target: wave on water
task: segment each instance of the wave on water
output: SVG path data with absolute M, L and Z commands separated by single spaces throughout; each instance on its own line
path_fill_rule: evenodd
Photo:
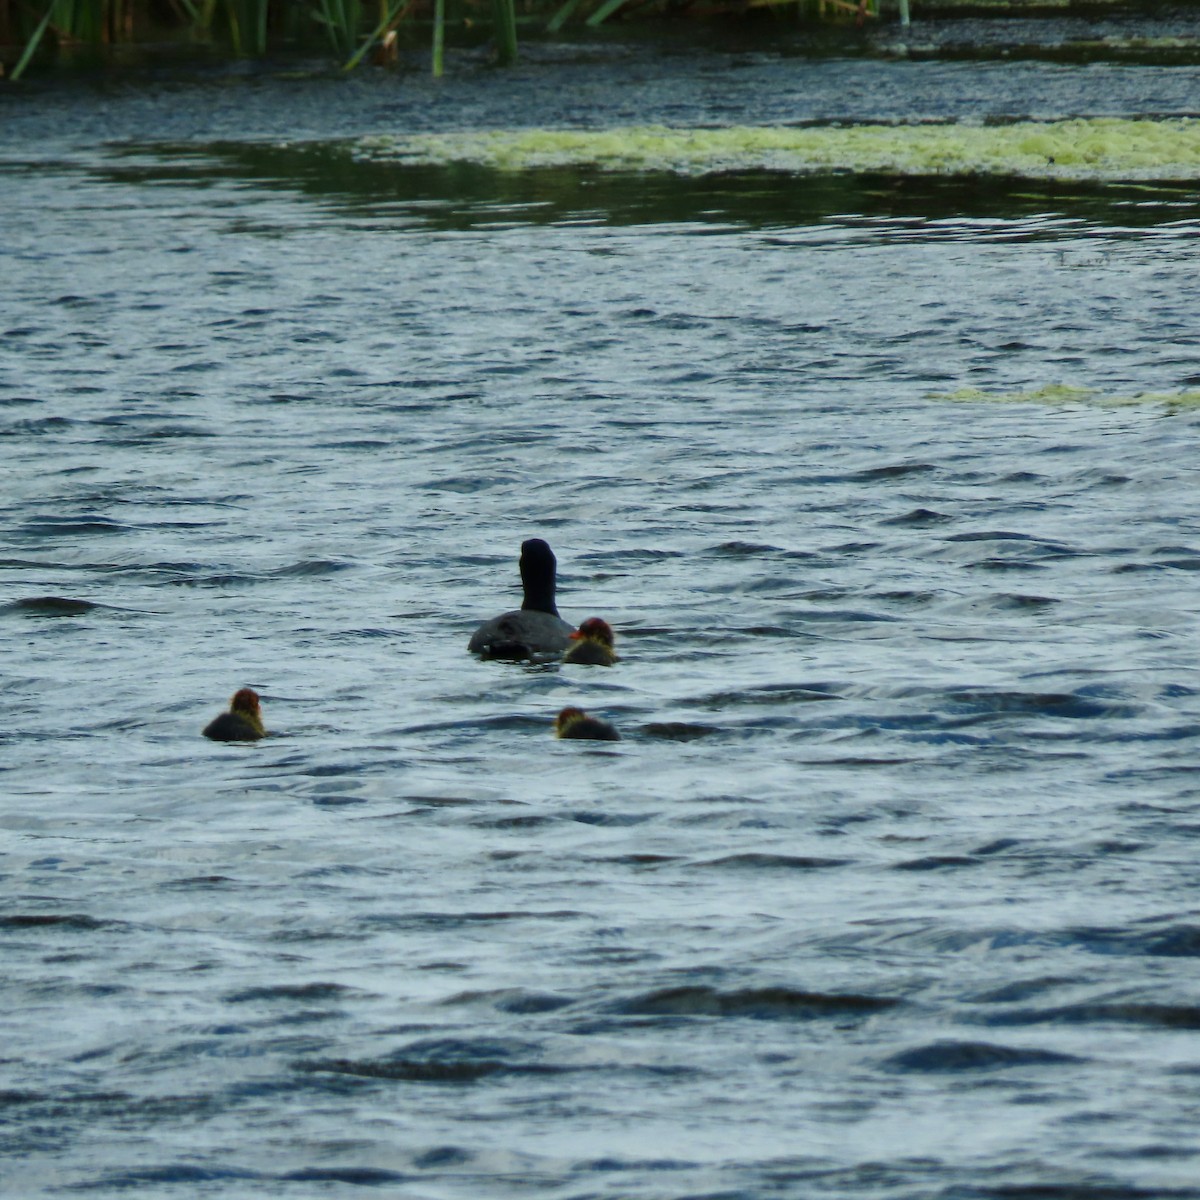
M 411 1043 L 395 1054 L 380 1058 L 362 1059 L 328 1059 L 298 1062 L 294 1065 L 297 1071 L 350 1076 L 362 1078 L 441 1083 L 470 1083 L 496 1074 L 545 1074 L 568 1070 L 563 1065 L 544 1063 L 541 1048 L 536 1045 L 504 1039 L 434 1038 Z
M 764 987 L 723 991 L 704 985 L 682 985 L 653 991 L 616 1004 L 614 1011 L 623 1015 L 684 1017 L 691 1016 L 746 1017 L 756 1019 L 811 1019 L 825 1017 L 860 1017 L 889 1009 L 900 1003 L 897 998 L 862 994 L 831 994 L 805 991 L 786 987 Z
M 59 596 L 39 596 L 22 598 L 0 606 L 0 613 L 14 613 L 22 615 L 38 617 L 79 616 L 97 609 L 97 605 L 89 601 Z
M 900 1052 L 890 1058 L 887 1065 L 897 1070 L 929 1072 L 980 1070 L 1077 1063 L 1081 1061 L 1077 1056 L 1033 1048 L 1016 1048 L 985 1042 L 970 1042 L 946 1040 Z
M 735 126 L 713 129 L 645 125 L 593 130 L 539 129 L 371 136 L 356 143 L 359 160 L 429 165 L 467 162 L 505 171 L 571 166 L 616 171 L 661 171 L 692 175 L 757 169 L 793 173 L 838 171 L 885 172 L 915 176 L 992 174 L 1036 178 L 1106 181 L 1200 179 L 1200 121 L 1188 118 L 1163 119 L 1082 118 L 1067 120 L 990 125 L 947 123 L 786 126 Z
M 1103 183 L 1144 169 L 1200 172 L 1200 121 L 1008 121 L 996 112 L 1193 111 L 1180 79 L 1109 71 L 919 72 L 908 66 L 701 64 L 657 58 L 650 104 L 621 84 L 623 121 L 662 120 L 658 129 L 582 131 L 610 111 L 576 90 L 579 129 L 346 142 L 342 131 L 521 122 L 508 89 L 544 124 L 571 119 L 521 90 L 530 67 L 431 84 L 380 72 L 318 144 L 290 86 L 276 90 L 281 141 L 105 146 L 46 167 L 4 173 L 22 266 L 0 290 L 5 357 L 0 386 L 9 535 L 1 556 L 3 843 L 5 1194 L 330 1195 L 363 1186 L 453 1200 L 695 1196 L 1110 1200 L 1199 1194 L 1196 856 L 1200 702 L 1197 659 L 1195 252 L 1198 185 Z M 519 604 L 518 546 L 540 532 L 555 545 L 565 617 L 612 619 L 622 660 L 615 669 L 474 661 L 465 642 L 480 618 Z M 200 730 L 242 685 L 262 693 L 269 739 L 240 746 L 210 743 Z M 553 714 L 577 703 L 620 724 L 617 748 L 553 738 Z M 1029 184 L 1020 174 L 1070 169 L 1102 182 Z M 409 153 L 494 167 L 409 168 Z M 898 177 L 852 176 L 857 162 L 893 164 Z M 546 153 L 572 165 L 518 176 Z

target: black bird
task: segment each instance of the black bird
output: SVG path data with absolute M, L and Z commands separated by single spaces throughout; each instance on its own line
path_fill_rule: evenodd
M 482 624 L 471 637 L 468 650 L 485 658 L 526 659 L 538 653 L 561 653 L 569 645 L 572 626 L 559 616 L 555 601 L 556 585 L 556 559 L 549 545 L 543 539 L 535 538 L 523 542 L 520 563 L 524 599 L 520 609 L 507 612 Z

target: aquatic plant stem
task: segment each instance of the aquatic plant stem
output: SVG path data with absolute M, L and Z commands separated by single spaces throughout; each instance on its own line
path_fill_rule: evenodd
M 19 80 L 21 76 L 41 41 L 50 22 L 54 9 L 54 4 L 52 0 L 46 12 L 27 44 L 10 77 L 13 82 Z
M 597 27 L 624 4 L 626 0 L 605 0 L 597 10 L 589 16 L 585 23 L 589 27 Z
M 410 0 L 397 0 L 389 5 L 386 0 L 381 0 L 380 9 L 380 21 L 351 57 L 344 65 L 344 70 L 352 70 L 358 65 L 371 47 L 382 40 L 398 22 Z
M 557 32 L 573 14 L 581 0 L 567 0 L 555 13 L 547 24 L 546 28 L 548 32 Z
M 497 52 L 497 62 L 501 65 L 510 65 L 517 60 L 517 38 L 514 0 L 493 0 L 493 6 Z
M 442 78 L 444 62 L 444 40 L 445 0 L 435 0 L 433 31 L 432 62 L 432 74 L 434 78 Z

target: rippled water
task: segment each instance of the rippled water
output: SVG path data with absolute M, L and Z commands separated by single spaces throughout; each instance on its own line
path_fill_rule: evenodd
M 115 95 L 101 112 L 117 143 L 99 149 L 64 129 L 55 92 L 16 102 L 0 143 L 5 285 L 0 290 L 2 841 L 0 1104 L 7 1194 L 333 1195 L 360 1184 L 411 1197 L 1198 1197 L 1200 1107 L 1196 583 L 1199 565 L 1196 187 L 741 173 L 693 179 L 562 170 L 522 175 L 359 162 L 344 145 L 201 140 L 211 88 L 156 95 Z M 624 661 L 612 669 L 475 662 L 464 650 L 474 624 L 516 602 L 518 544 L 536 533 L 557 549 L 563 615 L 611 619 Z M 207 744 L 198 731 L 240 685 L 259 689 L 272 739 L 250 747 Z M 624 732 L 616 746 L 554 741 L 549 723 L 567 702 L 606 716 Z M 387 123 L 314 84 L 304 118 L 359 134 Z M 245 122 L 268 135 L 287 119 L 288 83 L 247 85 Z M 917 65 L 844 63 L 813 68 L 896 96 Z M 1077 113 L 1109 107 L 1125 68 L 1076 74 Z M 454 122 L 501 79 L 483 74 L 445 83 Z M 957 108 L 989 107 L 961 68 L 929 65 Z M 1189 71 L 1145 68 L 1141 91 L 1184 95 Z M 717 69 L 699 55 L 672 66 L 699 93 Z M 556 73 L 520 75 L 527 101 Z

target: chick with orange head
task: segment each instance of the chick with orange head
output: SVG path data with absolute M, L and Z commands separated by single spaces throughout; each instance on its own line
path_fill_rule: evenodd
M 564 655 L 564 662 L 571 663 L 610 666 L 619 660 L 614 649 L 614 634 L 611 626 L 603 618 L 593 617 L 582 622 L 580 626 L 569 635 L 572 644 Z
M 566 707 L 560 711 L 555 721 L 556 737 L 563 739 L 579 739 L 613 741 L 620 740 L 620 735 L 612 725 L 602 720 L 590 716 L 577 707 Z

